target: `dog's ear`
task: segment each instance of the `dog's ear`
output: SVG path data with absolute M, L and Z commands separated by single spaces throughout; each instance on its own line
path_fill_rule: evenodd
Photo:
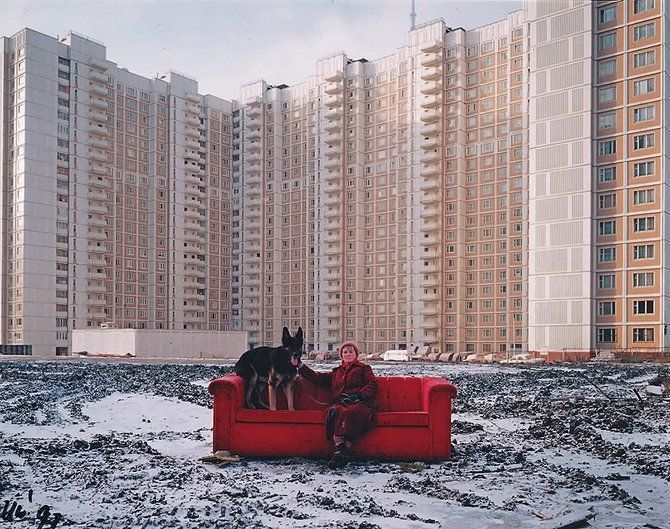
M 292 337 L 291 336 L 289 331 L 287 327 L 284 327 L 283 330 L 282 339 L 282 343 L 285 344 L 289 343 Z
M 298 339 L 301 343 L 303 340 L 303 331 L 301 327 L 300 326 L 296 334 L 296 339 Z

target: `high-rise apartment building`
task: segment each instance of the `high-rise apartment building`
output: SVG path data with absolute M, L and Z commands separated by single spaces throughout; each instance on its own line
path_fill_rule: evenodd
M 512 352 L 520 350 L 655 349 L 666 347 L 667 277 L 665 173 L 665 0 L 529 1 L 499 22 L 467 31 L 438 20 L 411 29 L 406 44 L 379 60 L 353 59 L 341 53 L 317 60 L 314 75 L 292 86 L 255 82 L 242 85 L 238 102 L 197 95 L 196 82 L 176 74 L 154 81 L 130 74 L 104 59 L 104 47 L 72 34 L 62 43 L 28 30 L 4 40 L 2 154 L 2 343 L 67 344 L 66 330 L 110 319 L 124 326 L 247 330 L 252 345 L 279 343 L 282 326 L 306 329 L 309 348 L 333 350 L 342 339 L 356 339 L 367 352 L 427 345 L 444 352 Z
M 121 327 L 161 329 L 228 329 L 231 325 L 230 299 L 231 285 L 230 239 L 232 103 L 198 94 L 196 81 L 175 73 L 153 81 L 128 72 L 106 59 L 104 46 L 74 33 L 59 41 L 28 29 L 1 40 L 0 98 L 3 110 L 0 125 L 2 143 L 0 193 L 2 197 L 0 335 L 2 344 L 32 345 L 32 352 L 64 354 L 68 348 L 70 329 L 96 327 L 107 320 Z

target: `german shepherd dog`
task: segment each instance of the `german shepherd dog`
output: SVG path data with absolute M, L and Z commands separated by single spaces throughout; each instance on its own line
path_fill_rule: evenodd
M 293 386 L 297 368 L 300 363 L 303 344 L 303 332 L 300 326 L 295 336 L 291 336 L 288 329 L 283 327 L 282 346 L 278 347 L 256 347 L 244 353 L 235 365 L 235 373 L 244 379 L 246 388 L 245 397 L 247 408 L 258 408 L 261 386 L 260 382 L 267 382 L 268 388 L 269 406 L 271 410 L 276 410 L 277 389 L 281 387 L 284 391 L 289 410 L 294 410 L 293 395 Z

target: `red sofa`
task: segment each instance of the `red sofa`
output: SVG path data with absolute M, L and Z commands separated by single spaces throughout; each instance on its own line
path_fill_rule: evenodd
M 238 455 L 259 457 L 294 456 L 323 458 L 332 455 L 332 443 L 325 438 L 325 407 L 314 402 L 309 394 L 317 401 L 326 402 L 330 396 L 328 390 L 300 379 L 295 386 L 294 400 L 296 411 L 287 411 L 283 391 L 278 394 L 278 411 L 248 409 L 244 407 L 244 381 L 236 375 L 227 375 L 222 378 L 211 381 L 208 388 L 214 399 L 213 451 L 226 450 Z M 441 378 L 395 377 L 376 377 L 379 385 L 378 398 L 380 407 L 375 426 L 353 444 L 352 457 L 368 459 L 435 461 L 449 459 L 451 451 L 451 399 L 456 397 L 455 385 Z

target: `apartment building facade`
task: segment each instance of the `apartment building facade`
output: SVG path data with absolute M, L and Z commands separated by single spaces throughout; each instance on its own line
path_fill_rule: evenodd
M 2 189 L 2 289 L 0 331 L 3 345 L 30 345 L 33 353 L 67 354 L 71 329 L 94 328 L 109 320 L 122 328 L 228 330 L 230 325 L 231 102 L 198 94 L 196 81 L 175 73 L 152 80 L 130 73 L 106 59 L 104 46 L 74 32 L 61 41 L 27 29 L 2 40 Z
M 3 188 L 2 343 L 45 343 L 57 335 L 59 348 L 68 344 L 62 332 L 112 319 L 126 327 L 246 330 L 252 345 L 279 343 L 283 326 L 305 329 L 309 349 L 332 350 L 343 339 L 356 339 L 367 353 L 429 345 L 442 352 L 512 353 L 519 350 L 656 349 L 667 347 L 665 144 L 665 0 L 526 1 L 522 9 L 495 23 L 467 31 L 438 20 L 411 29 L 405 44 L 386 57 L 370 60 L 339 53 L 317 60 L 313 77 L 291 86 L 255 81 L 241 86 L 239 102 L 198 95 L 196 82 L 178 74 L 151 80 L 128 73 L 105 59 L 104 47 L 73 34 L 61 43 L 27 30 L 27 73 L 19 72 L 20 34 L 3 41 Z M 45 95 L 30 97 L 42 78 L 51 80 Z M 41 117 L 47 102 L 53 115 L 48 126 Z M 26 96 L 19 98 L 21 74 L 27 79 Z M 47 285 L 53 311 L 42 306 Z

